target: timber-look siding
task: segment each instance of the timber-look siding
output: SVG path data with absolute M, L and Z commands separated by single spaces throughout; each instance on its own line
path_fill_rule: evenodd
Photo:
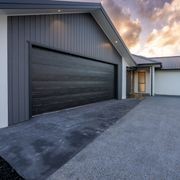
M 119 80 L 118 78 L 119 95 L 120 97 L 121 90 L 120 86 L 121 82 L 121 71 L 121 58 L 120 56 L 111 44 L 101 29 L 90 14 L 74 14 L 72 15 L 46 15 L 24 16 L 20 16 L 8 17 L 8 76 L 9 100 L 9 125 L 24 121 L 29 119 L 29 54 L 28 41 L 40 43 L 50 47 L 59 49 L 79 54 L 100 60 L 113 63 L 118 64 L 118 68 Z

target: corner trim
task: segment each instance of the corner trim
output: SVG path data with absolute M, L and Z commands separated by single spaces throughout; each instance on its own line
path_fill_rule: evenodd
M 9 108 L 8 103 L 8 34 L 7 30 L 8 30 L 7 20 L 7 16 L 5 15 L 0 15 L 0 40 L 1 38 L 0 47 L 0 64 L 1 62 L 0 69 L 0 80 L 1 84 L 0 93 L 0 128 L 7 127 L 8 125 L 8 112 Z

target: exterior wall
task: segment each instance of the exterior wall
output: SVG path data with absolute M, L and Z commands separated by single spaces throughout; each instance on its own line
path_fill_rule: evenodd
M 7 72 L 8 68 L 7 49 L 7 16 L 3 15 L 0 15 L 0 83 L 1 81 L 0 88 L 0 128 L 9 126 L 8 125 L 8 70 Z
M 154 96 L 155 94 L 155 67 L 153 65 L 151 68 L 151 74 L 152 72 L 151 79 L 152 77 L 151 81 L 152 85 L 152 90 L 151 95 Z
M 86 56 L 107 62 L 110 62 L 118 65 L 118 98 L 122 98 L 122 77 L 121 58 L 108 39 L 101 29 L 97 24 L 90 14 L 83 14 L 61 15 L 56 15 L 23 16 L 15 17 L 8 17 L 8 44 L 9 78 L 9 124 L 14 124 L 29 119 L 29 82 L 28 78 L 29 62 L 29 54 L 28 41 L 31 41 L 42 44 L 51 48 L 59 49 Z
M 144 93 L 148 94 L 151 94 L 151 82 L 150 71 L 146 69 L 142 69 L 144 70 L 138 70 L 134 72 L 134 93 L 139 93 L 138 90 L 138 72 L 144 71 L 143 72 L 145 71 L 146 73 L 146 92 Z
M 126 62 L 124 58 L 122 60 L 122 99 L 126 99 L 126 92 L 127 94 L 126 90 L 127 76 L 127 68 L 128 64 Z
M 160 95 L 171 95 L 180 96 L 180 70 L 156 70 L 155 75 L 155 94 Z

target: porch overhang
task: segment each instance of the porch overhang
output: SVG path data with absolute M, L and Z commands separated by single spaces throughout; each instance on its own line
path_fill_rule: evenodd
M 131 88 L 131 93 L 140 94 L 138 93 L 143 94 L 149 94 L 150 96 L 154 96 L 155 92 L 155 69 L 157 68 L 161 68 L 161 64 L 159 63 L 156 63 L 152 64 L 142 64 L 138 65 L 135 67 L 128 67 L 127 70 L 131 72 L 132 72 L 131 75 L 131 81 L 134 81 L 130 83 L 133 85 L 131 86 L 135 86 Z M 149 91 L 148 93 L 146 92 L 143 93 L 136 90 L 135 85 L 137 88 L 138 84 L 135 84 L 139 82 L 136 81 L 135 83 L 135 77 L 134 77 L 137 72 L 143 72 L 141 71 L 149 72 L 148 78 L 149 80 L 146 85 L 149 84 Z M 134 88 L 134 92 L 133 90 Z

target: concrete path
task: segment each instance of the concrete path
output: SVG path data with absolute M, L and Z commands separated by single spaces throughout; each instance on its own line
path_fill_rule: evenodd
M 88 144 L 93 141 L 96 137 L 117 121 L 139 103 L 139 100 L 124 100 L 120 101 L 116 100 L 112 100 L 96 103 L 95 103 L 72 109 L 63 110 L 52 114 L 46 114 L 36 117 L 29 121 L 19 124 L 18 125 L 0 130 L 0 154 L 23 178 L 28 179 L 43 180 L 53 173 L 63 165 L 76 154 L 84 148 Z M 1 180 L 6 178 L 0 177 Z
M 137 106 L 119 121 L 118 121 L 100 136 L 92 143 L 90 144 L 49 178 L 49 180 L 179 180 L 180 178 L 180 98 L 160 97 L 149 97 Z

